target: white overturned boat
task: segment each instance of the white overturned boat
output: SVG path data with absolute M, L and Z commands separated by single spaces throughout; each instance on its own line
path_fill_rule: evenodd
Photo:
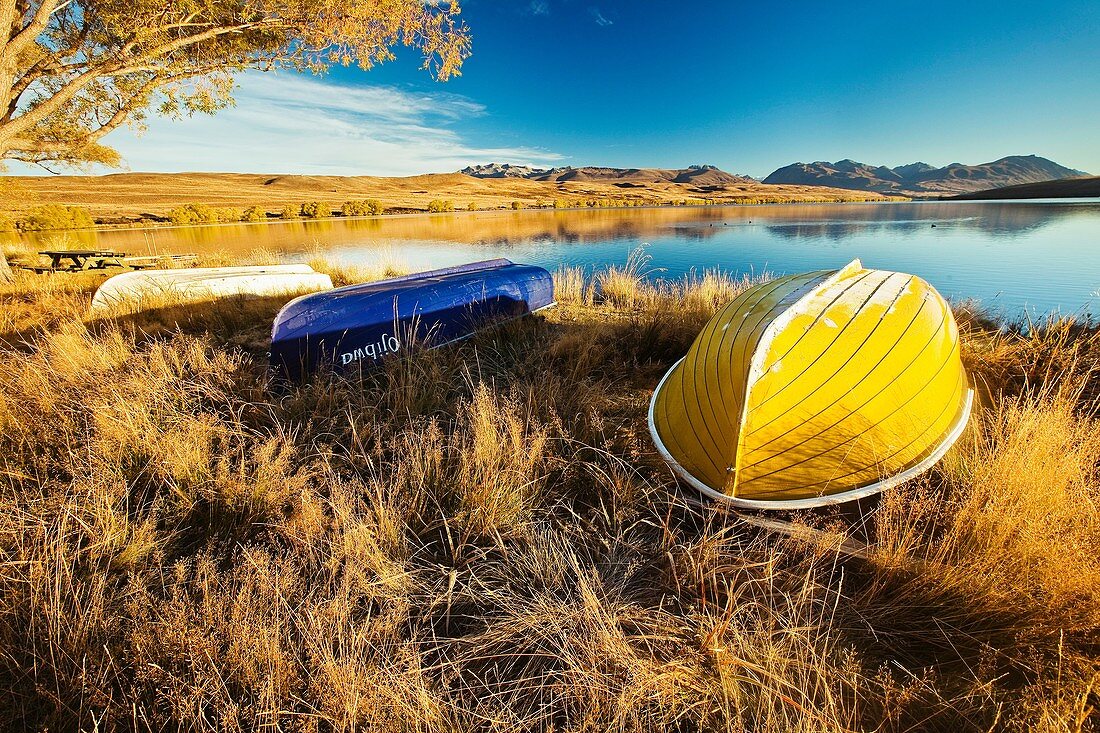
M 228 297 L 257 297 L 328 290 L 334 288 L 330 276 L 316 272 L 308 265 L 293 265 L 250 266 L 133 271 L 117 275 L 104 282 L 95 293 L 91 306 L 93 310 L 105 310 L 118 307 L 133 308 L 153 307 L 166 304 L 187 303 L 215 300 Z

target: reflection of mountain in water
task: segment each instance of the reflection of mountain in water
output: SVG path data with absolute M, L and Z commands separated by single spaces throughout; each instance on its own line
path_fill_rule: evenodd
M 821 221 L 812 221 L 803 216 L 789 223 L 769 218 L 765 225 L 769 233 L 785 239 L 815 238 L 838 241 L 854 236 L 881 231 L 904 236 L 926 231 L 933 227 L 979 231 L 988 236 L 1016 236 L 1079 215 L 1095 214 L 1095 208 L 1073 203 L 1058 203 L 1036 204 L 1022 203 L 987 207 L 962 207 L 952 204 L 907 204 L 847 207 L 844 219 L 823 216 Z

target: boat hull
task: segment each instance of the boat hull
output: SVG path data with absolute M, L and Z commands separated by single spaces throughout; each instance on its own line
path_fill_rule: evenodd
M 655 391 L 650 407 L 650 430 L 660 453 L 684 480 L 707 495 L 747 508 L 797 509 L 842 502 L 873 494 L 912 478 L 935 464 L 961 435 L 971 410 L 972 395 L 960 360 L 958 331 L 948 305 L 928 283 L 911 275 L 866 269 L 857 261 L 839 271 L 810 273 L 783 278 L 749 289 L 715 315 L 681 361 L 672 368 Z
M 105 311 L 115 308 L 137 309 L 165 305 L 200 302 L 230 297 L 263 297 L 332 289 L 333 285 L 330 276 L 314 272 L 310 265 L 275 265 L 208 268 L 190 268 L 136 271 L 123 273 L 108 279 L 97 289 L 91 304 L 92 311 Z
M 543 268 L 494 260 L 306 295 L 287 304 L 275 319 L 272 331 L 271 364 L 276 374 L 297 382 L 321 368 L 346 372 L 372 368 L 387 356 L 417 346 L 432 348 L 464 338 L 488 325 L 522 316 L 554 304 L 552 275 Z

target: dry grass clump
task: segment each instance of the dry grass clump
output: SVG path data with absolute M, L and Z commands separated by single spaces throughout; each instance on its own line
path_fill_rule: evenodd
M 642 246 L 631 251 L 625 264 L 621 266 L 609 266 L 595 277 L 595 282 L 600 298 L 604 301 L 623 308 L 636 308 L 652 300 L 656 293 L 650 282 L 650 277 L 655 271 L 648 266 L 652 258 Z
M 650 390 L 714 310 L 750 283 L 713 273 L 675 283 L 559 271 L 561 308 L 480 334 L 466 343 L 390 361 L 375 372 L 274 391 L 267 382 L 263 337 L 281 299 L 176 307 L 91 319 L 86 311 L 95 280 L 22 276 L 0 294 L 0 729 L 515 731 L 523 730 L 726 731 L 1096 730 L 1100 661 L 1100 425 L 1094 415 L 1099 360 L 1094 327 L 1057 321 L 1023 332 L 963 318 L 966 362 L 985 395 L 970 433 L 934 472 L 886 496 L 869 519 L 876 542 L 868 559 L 839 556 L 834 543 L 771 537 L 681 489 L 655 454 L 644 425 Z M 842 537 L 844 524 L 807 516 Z
M 555 297 L 558 303 L 567 304 L 592 305 L 594 292 L 592 284 L 588 282 L 583 267 L 561 266 L 553 273 Z
M 541 503 L 538 496 L 545 477 L 542 471 L 549 436 L 546 427 L 522 417 L 516 394 L 503 402 L 483 383 L 477 386 L 471 400 L 465 407 L 465 428 L 456 451 L 460 465 L 455 485 L 459 493 L 460 520 L 478 533 L 496 532 L 530 520 L 533 508 Z
M 734 277 L 717 269 L 706 269 L 701 276 L 693 273 L 682 280 L 669 284 L 670 292 L 681 300 L 683 310 L 712 314 L 731 301 L 739 294 L 748 288 L 771 279 L 771 275 L 766 272 L 759 275 L 745 274 L 739 277 Z
M 334 262 L 317 246 L 307 254 L 307 263 L 317 272 L 329 275 L 337 287 L 401 276 L 409 273 L 411 269 L 406 260 L 391 247 L 383 248 L 378 254 L 376 264 L 369 266 Z

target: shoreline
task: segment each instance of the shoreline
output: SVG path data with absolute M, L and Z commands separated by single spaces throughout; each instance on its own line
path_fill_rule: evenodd
M 219 227 L 308 223 L 403 220 L 460 215 L 509 215 L 539 213 L 579 213 L 634 211 L 667 211 L 733 209 L 757 207 L 869 205 L 889 205 L 935 203 L 939 204 L 1010 203 L 1032 203 L 1024 199 L 986 200 L 889 198 L 881 199 L 837 201 L 833 200 L 796 200 L 777 202 L 722 203 L 699 205 L 602 206 L 598 207 L 534 207 L 518 209 L 501 208 L 469 210 L 461 209 L 445 212 L 411 211 L 389 214 L 344 216 L 338 214 L 326 217 L 299 217 L 288 219 L 274 217 L 259 221 L 238 221 L 185 224 L 174 224 L 161 222 L 116 224 L 98 224 L 93 227 L 5 232 L 0 232 L 0 237 L 9 236 L 20 242 L 28 236 L 56 236 L 68 233 L 165 231 L 215 228 Z M 1045 199 L 1038 203 L 1073 203 L 1076 199 Z

